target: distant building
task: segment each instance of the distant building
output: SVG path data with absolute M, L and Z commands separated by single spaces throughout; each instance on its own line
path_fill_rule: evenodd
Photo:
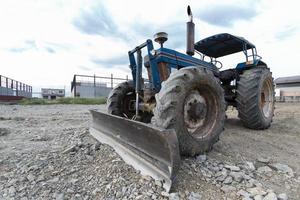
M 114 78 L 112 74 L 110 77 L 106 77 L 83 75 L 74 75 L 73 80 L 71 83 L 71 92 L 74 97 L 88 98 L 107 97 L 110 92 L 114 86 L 115 86 L 119 83 L 128 80 L 126 77 L 126 79 L 122 78 Z
M 300 76 L 292 76 L 288 77 L 282 77 L 278 78 L 275 80 L 276 86 L 275 93 L 276 91 L 276 99 L 277 101 L 294 102 L 300 102 Z
M 41 94 L 43 99 L 49 99 L 51 100 L 63 97 L 65 97 L 65 89 L 58 89 L 46 88 L 42 88 L 41 90 Z
M 10 78 L 0 75 L 0 101 L 21 100 L 19 99 L 26 98 L 31 98 L 32 96 L 32 86 L 30 86 L 19 81 L 14 80 Z

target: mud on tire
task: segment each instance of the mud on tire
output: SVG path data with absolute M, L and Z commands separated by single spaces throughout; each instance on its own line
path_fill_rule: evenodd
M 266 129 L 270 127 L 274 113 L 274 85 L 273 81 L 272 74 L 268 68 L 264 66 L 260 66 L 255 68 L 244 71 L 240 78 L 237 82 L 237 99 L 236 97 L 238 114 L 244 126 L 249 128 L 258 130 L 261 129 Z
M 199 67 L 186 67 L 172 73 L 170 77 L 163 83 L 160 92 L 156 96 L 156 106 L 154 110 L 154 115 L 152 119 L 152 123 L 159 127 L 170 129 L 175 129 L 178 138 L 181 155 L 191 156 L 208 151 L 212 148 L 213 144 L 218 140 L 220 133 L 224 130 L 225 110 L 225 103 L 223 90 L 218 80 L 209 69 Z

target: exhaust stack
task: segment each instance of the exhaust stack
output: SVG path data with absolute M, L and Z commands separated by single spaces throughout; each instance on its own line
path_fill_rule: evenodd
M 192 12 L 190 6 L 188 6 L 187 9 L 187 13 L 189 17 L 189 21 L 187 23 L 187 40 L 186 53 L 191 56 L 195 55 L 194 54 L 194 40 L 195 42 L 194 36 L 194 32 L 195 26 L 193 22 L 193 17 Z

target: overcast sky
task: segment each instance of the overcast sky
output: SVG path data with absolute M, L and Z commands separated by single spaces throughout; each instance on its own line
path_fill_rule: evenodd
M 111 72 L 116 77 L 124 77 L 129 74 L 127 52 L 154 35 L 157 31 L 166 31 L 169 35 L 169 39 L 164 46 L 185 52 L 185 39 L 186 5 L 191 5 L 196 26 L 196 41 L 218 33 L 226 32 L 244 37 L 256 45 L 259 54 L 272 70 L 275 78 L 282 76 L 300 75 L 299 53 L 300 45 L 300 16 L 299 11 L 300 5 L 299 1 L 293 0 L 278 1 L 274 0 L 234 0 L 218 1 L 204 0 L 190 1 L 174 0 L 166 1 L 160 0 L 144 1 L 140 0 L 130 1 L 111 0 L 111 1 L 89 0 L 0 0 L 0 74 L 23 82 L 33 86 L 35 91 L 39 91 L 41 87 L 65 87 L 70 91 L 70 83 L 74 74 L 80 74 L 104 76 L 110 76 Z M 238 63 L 245 60 L 241 54 L 219 59 L 224 62 L 224 69 L 234 67 Z

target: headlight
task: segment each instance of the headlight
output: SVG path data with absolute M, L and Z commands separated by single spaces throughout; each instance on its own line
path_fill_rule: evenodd
M 150 52 L 152 56 L 155 56 L 156 54 L 156 50 L 152 49 L 154 50 L 150 50 L 152 51 Z

